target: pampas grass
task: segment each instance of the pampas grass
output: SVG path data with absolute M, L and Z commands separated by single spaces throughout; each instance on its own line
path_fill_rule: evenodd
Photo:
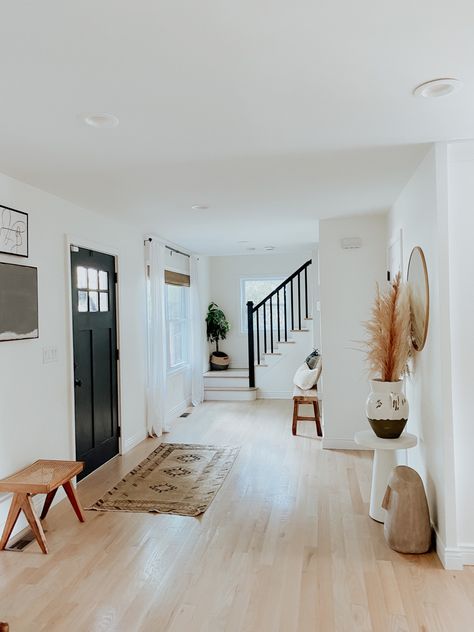
M 401 380 L 408 372 L 408 360 L 412 351 L 411 336 L 411 326 L 409 292 L 407 287 L 401 280 L 399 273 L 392 282 L 388 291 L 383 294 L 377 284 L 377 292 L 370 320 L 363 324 L 369 336 L 365 343 L 365 347 L 370 374 L 373 378 L 391 382 Z

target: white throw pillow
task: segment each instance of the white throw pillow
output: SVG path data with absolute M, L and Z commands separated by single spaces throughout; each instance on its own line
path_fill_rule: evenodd
M 294 384 L 303 390 L 309 390 L 314 387 L 318 379 L 320 370 L 318 364 L 314 369 L 310 369 L 305 361 L 297 370 L 294 376 Z

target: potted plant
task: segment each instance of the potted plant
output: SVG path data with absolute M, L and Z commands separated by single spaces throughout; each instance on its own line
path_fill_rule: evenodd
M 409 294 L 407 286 L 402 282 L 399 273 L 384 294 L 377 285 L 377 293 L 370 320 L 364 324 L 369 337 L 365 343 L 367 359 L 371 376 L 371 391 L 366 402 L 366 410 L 369 423 L 377 436 L 383 438 L 399 438 L 407 422 L 409 409 L 407 400 L 403 390 L 404 377 L 408 374 L 408 361 L 412 350 Z
M 216 345 L 216 350 L 211 354 L 210 359 L 211 370 L 226 370 L 230 363 L 230 359 L 227 354 L 219 350 L 219 340 L 224 340 L 230 328 L 229 322 L 227 320 L 224 313 L 215 302 L 211 302 L 208 307 L 208 311 L 206 319 L 207 327 L 207 340 Z

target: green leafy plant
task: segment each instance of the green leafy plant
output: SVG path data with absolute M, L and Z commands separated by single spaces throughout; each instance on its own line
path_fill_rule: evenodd
M 219 353 L 219 348 L 218 346 L 219 340 L 224 340 L 230 329 L 230 325 L 226 318 L 224 313 L 216 303 L 211 302 L 208 307 L 208 311 L 206 319 L 207 329 L 207 340 L 216 344 L 216 353 Z

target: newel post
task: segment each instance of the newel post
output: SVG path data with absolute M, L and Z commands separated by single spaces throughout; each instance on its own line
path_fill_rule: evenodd
M 248 352 L 249 374 L 249 387 L 254 388 L 255 386 L 255 368 L 254 345 L 254 329 L 253 306 L 253 301 L 248 301 L 247 304 L 248 335 Z

